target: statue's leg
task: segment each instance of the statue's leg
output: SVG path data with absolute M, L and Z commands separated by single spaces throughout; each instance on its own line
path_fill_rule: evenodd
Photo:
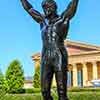
M 43 100 L 53 100 L 52 96 L 51 95 L 51 91 L 50 93 L 51 86 L 53 75 L 53 69 L 49 63 L 48 65 L 46 60 L 44 60 L 41 65 L 41 88 L 42 92 Z
M 57 85 L 58 94 L 59 100 L 68 100 L 67 93 L 67 75 L 66 71 L 59 71 L 55 72 L 55 73 Z
M 55 61 L 55 70 L 54 68 L 57 85 L 58 95 L 59 100 L 69 100 L 67 94 L 67 58 L 63 58 L 63 56 L 62 55 L 58 55 L 58 56 Z M 66 60 L 65 61 L 65 59 L 66 59 Z

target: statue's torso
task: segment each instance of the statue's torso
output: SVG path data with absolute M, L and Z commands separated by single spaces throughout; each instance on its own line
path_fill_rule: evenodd
M 41 32 L 43 44 L 43 48 L 42 53 L 49 56 L 54 56 L 62 52 L 61 51 L 61 50 L 65 51 L 64 43 L 64 39 L 66 38 L 69 25 L 69 21 L 67 19 L 64 23 L 63 21 L 60 17 L 58 18 L 56 18 L 55 21 L 49 24 L 49 23 L 45 21 L 46 22 L 42 23 L 41 28 Z

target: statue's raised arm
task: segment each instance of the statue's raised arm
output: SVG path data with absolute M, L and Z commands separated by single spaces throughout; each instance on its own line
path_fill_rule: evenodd
M 42 23 L 44 19 L 42 14 L 41 14 L 37 11 L 34 9 L 33 8 L 31 4 L 26 0 L 20 0 L 22 4 L 22 5 L 26 11 L 30 14 L 35 21 L 39 23 Z
M 67 17 L 69 20 L 75 15 L 77 8 L 79 0 L 72 0 L 69 4 L 65 11 L 63 12 L 61 16 L 64 18 L 65 21 Z

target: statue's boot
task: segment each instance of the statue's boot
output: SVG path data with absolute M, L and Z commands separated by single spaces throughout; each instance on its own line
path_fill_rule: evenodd
M 68 97 L 62 96 L 64 97 L 59 97 L 59 99 L 57 100 L 69 100 Z
M 51 96 L 49 91 L 44 91 L 46 92 L 42 92 L 43 100 L 53 100 L 53 97 Z

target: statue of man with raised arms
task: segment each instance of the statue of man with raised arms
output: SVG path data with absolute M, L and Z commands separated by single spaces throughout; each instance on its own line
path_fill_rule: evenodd
M 32 17 L 36 22 L 40 24 L 42 40 L 43 41 L 43 45 L 41 59 L 41 88 L 43 99 L 44 100 L 53 100 L 53 96 L 52 98 L 50 90 L 51 90 L 52 77 L 53 79 L 53 74 L 55 74 L 57 84 L 58 98 L 60 100 L 68 100 L 67 91 L 67 79 L 68 59 L 68 55 L 65 47 L 64 46 L 64 41 L 66 38 L 68 32 L 70 21 L 75 14 L 77 9 L 78 1 L 80 0 L 72 0 L 69 4 L 68 6 L 62 14 L 60 15 L 57 14 L 57 5 L 55 1 L 53 0 L 43 0 L 42 2 L 42 6 L 44 13 L 45 14 L 42 14 L 33 8 L 31 4 L 26 0 L 20 0 L 24 8 Z

